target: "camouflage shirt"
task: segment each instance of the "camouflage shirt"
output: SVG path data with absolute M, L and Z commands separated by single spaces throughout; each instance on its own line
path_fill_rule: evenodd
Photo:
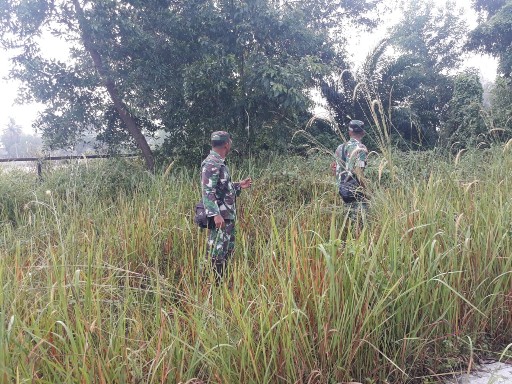
M 210 153 L 202 163 L 201 186 L 202 184 L 202 196 L 207 216 L 214 216 L 220 214 L 225 220 L 234 220 L 236 217 L 236 209 L 235 205 L 236 197 L 241 193 L 240 183 L 232 183 L 228 168 L 225 164 L 224 159 L 212 149 Z
M 368 155 L 368 151 L 365 145 L 352 137 L 349 141 L 337 147 L 335 154 L 336 162 L 336 178 L 338 185 L 341 180 L 341 173 L 345 171 L 353 172 L 355 168 L 359 168 L 363 169 L 365 168 Z

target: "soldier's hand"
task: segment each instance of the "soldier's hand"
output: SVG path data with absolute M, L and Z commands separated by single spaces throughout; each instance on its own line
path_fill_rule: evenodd
M 215 217 L 214 215 L 214 220 L 216 228 L 218 228 L 223 229 L 225 226 L 225 222 L 222 216 L 220 215 L 216 215 Z
M 240 188 L 243 189 L 250 188 L 252 185 L 252 179 L 250 178 L 249 178 L 242 180 L 240 183 Z
M 333 175 L 337 174 L 336 173 L 336 166 L 337 166 L 336 162 L 332 162 L 331 165 L 331 170 Z

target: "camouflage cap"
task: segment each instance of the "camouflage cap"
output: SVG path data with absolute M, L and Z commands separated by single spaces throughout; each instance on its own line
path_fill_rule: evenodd
M 211 141 L 223 142 L 227 142 L 231 137 L 229 133 L 225 131 L 216 131 L 211 134 Z
M 364 122 L 363 122 L 359 120 L 351 120 L 348 125 L 349 132 L 350 131 L 358 133 L 366 133 L 366 131 L 364 129 Z

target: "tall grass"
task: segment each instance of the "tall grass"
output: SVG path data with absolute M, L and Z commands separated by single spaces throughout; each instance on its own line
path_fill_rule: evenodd
M 163 176 L 152 176 L 133 165 L 74 165 L 48 175 L 44 184 L 36 184 L 30 174 L 1 174 L 0 303 L 0 373 L 4 382 L 196 383 L 324 383 L 358 381 L 368 383 L 437 382 L 443 373 L 463 370 L 483 355 L 501 352 L 512 337 L 511 301 L 512 297 L 512 156 L 510 150 L 468 151 L 455 161 L 430 154 L 393 155 L 393 171 L 375 156 L 368 176 L 374 183 L 369 221 L 358 238 L 352 232 L 328 170 L 329 158 L 279 159 L 261 164 L 249 162 L 234 170 L 235 178 L 251 175 L 255 185 L 240 198 L 237 246 L 228 281 L 219 287 L 212 286 L 209 265 L 204 257 L 206 233 L 193 226 L 192 208 L 199 195 L 198 172 L 174 168 Z

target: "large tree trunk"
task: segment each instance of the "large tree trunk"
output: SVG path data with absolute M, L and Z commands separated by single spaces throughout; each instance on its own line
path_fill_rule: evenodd
M 128 111 L 125 104 L 119 94 L 114 82 L 105 69 L 100 54 L 95 48 L 92 42 L 83 10 L 78 0 L 73 0 L 74 5 L 82 35 L 83 44 L 87 52 L 91 55 L 94 65 L 116 108 L 129 133 L 134 139 L 137 145 L 141 151 L 145 160 L 147 169 L 152 172 L 154 171 L 154 157 L 151 149 L 145 137 L 142 133 L 135 120 Z

